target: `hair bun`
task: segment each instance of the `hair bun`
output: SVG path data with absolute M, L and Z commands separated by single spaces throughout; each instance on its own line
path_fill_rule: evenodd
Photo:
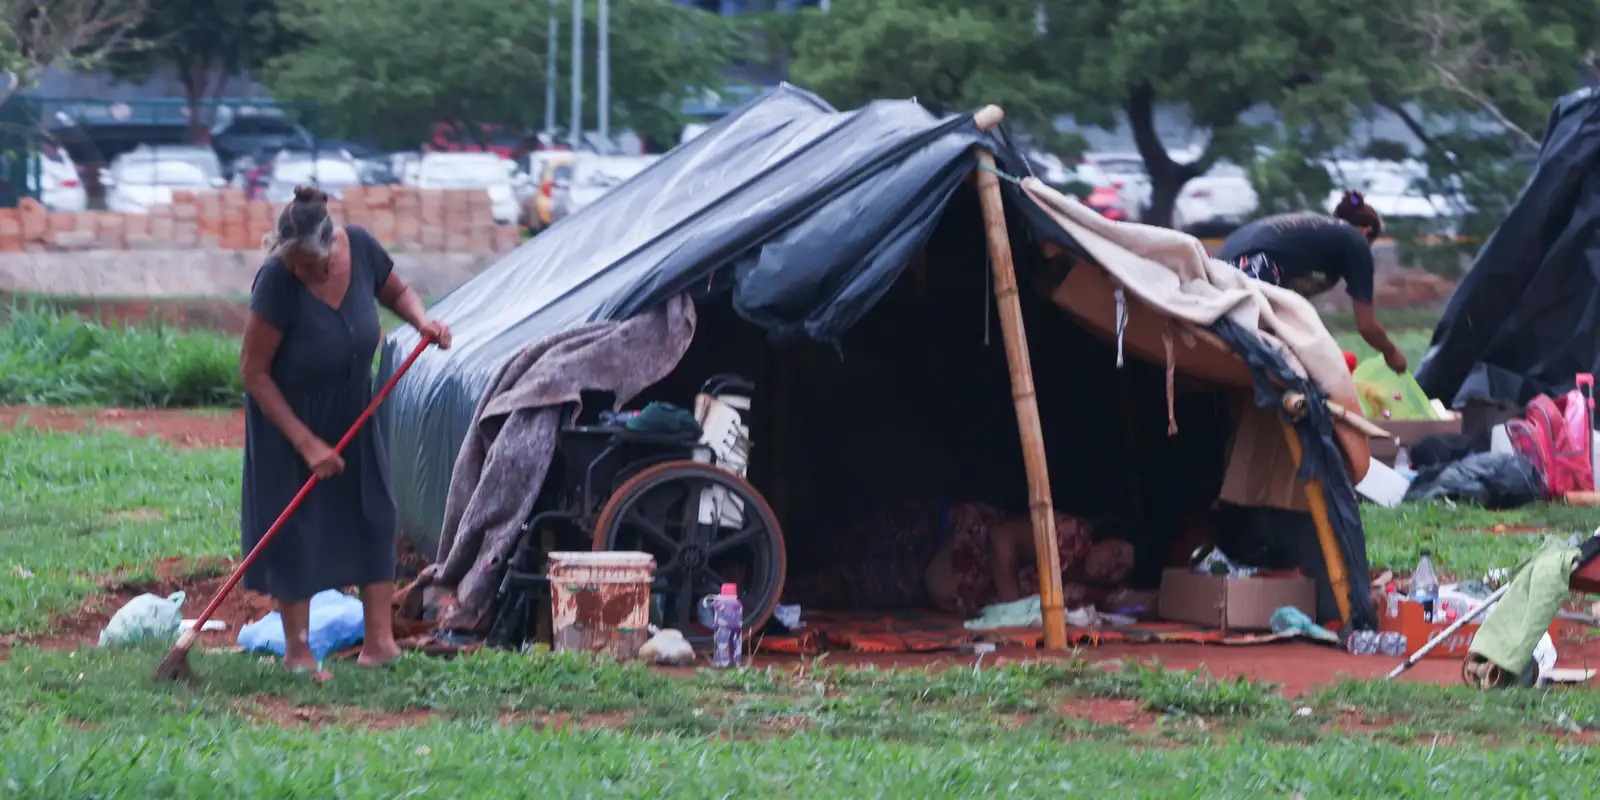
M 304 203 L 326 203 L 328 199 L 327 193 L 310 185 L 299 185 L 294 190 L 294 201 Z
M 1343 197 L 1345 202 L 1352 206 L 1357 207 L 1364 205 L 1364 196 L 1360 191 L 1354 190 L 1346 190 Z

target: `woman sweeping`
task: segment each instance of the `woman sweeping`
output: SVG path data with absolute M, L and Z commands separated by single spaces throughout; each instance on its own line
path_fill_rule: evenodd
M 325 192 L 297 186 L 293 200 L 280 212 L 268 257 L 254 279 L 241 356 L 241 371 L 246 391 L 246 439 L 242 494 L 241 536 L 244 552 L 249 552 L 313 472 L 322 479 L 244 577 L 245 588 L 274 597 L 283 620 L 286 641 L 285 666 L 296 672 L 317 669 L 307 636 L 310 597 L 323 590 L 360 586 L 366 632 L 358 664 L 369 667 L 383 664 L 401 655 L 393 635 L 392 593 L 396 562 L 396 515 L 387 475 L 387 456 L 380 430 L 368 424 L 339 455 L 331 447 L 351 426 L 372 398 L 372 363 L 381 334 L 378 301 L 444 348 L 451 346 L 448 327 L 427 317 L 420 297 L 393 273 L 393 262 L 379 242 L 361 227 L 336 225 L 329 214 Z
M 1408 365 L 1404 353 L 1392 343 L 1376 317 L 1373 303 L 1375 268 L 1371 247 L 1383 230 L 1382 218 L 1358 192 L 1346 192 L 1331 216 L 1312 212 L 1299 212 L 1266 217 L 1247 224 L 1230 235 L 1216 253 L 1217 259 L 1229 262 L 1256 279 L 1292 290 L 1308 298 L 1325 292 L 1342 279 L 1351 299 L 1357 331 L 1368 344 L 1383 355 L 1387 365 L 1396 373 L 1404 373 Z

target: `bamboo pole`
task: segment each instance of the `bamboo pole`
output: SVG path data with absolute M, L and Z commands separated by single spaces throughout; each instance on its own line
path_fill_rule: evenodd
M 1030 510 L 1038 572 L 1045 648 L 1067 648 L 1061 569 L 1056 542 L 1055 518 L 1043 437 L 1008 231 L 1005 220 L 1003 200 L 992 153 L 979 146 L 975 151 L 980 167 L 975 176 L 984 222 L 994 284 L 994 294 L 999 313 L 1028 485 Z M 988 131 L 1004 119 L 1001 107 L 990 105 L 973 115 L 980 130 Z
M 1304 487 L 1309 510 L 1316 529 L 1328 576 L 1343 624 L 1348 624 L 1350 619 L 1350 584 L 1347 566 L 1329 517 L 1323 485 L 1320 479 L 1313 479 L 1305 482 Z M 1298 471 L 1302 462 L 1303 452 L 1298 436 L 1292 425 L 1286 421 L 1280 421 L 1295 469 Z

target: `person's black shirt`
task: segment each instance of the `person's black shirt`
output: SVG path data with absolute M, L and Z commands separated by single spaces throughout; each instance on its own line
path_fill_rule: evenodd
M 1374 291 L 1374 261 L 1370 244 L 1361 230 L 1334 217 L 1312 212 L 1299 212 L 1262 218 L 1240 228 L 1227 238 L 1216 254 L 1216 258 L 1233 263 L 1245 256 L 1264 254 L 1279 271 L 1278 284 L 1306 297 L 1322 294 L 1343 278 L 1348 293 L 1353 300 L 1371 302 Z

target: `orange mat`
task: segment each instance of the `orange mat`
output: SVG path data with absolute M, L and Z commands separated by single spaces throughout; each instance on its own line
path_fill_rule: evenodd
M 984 642 L 1002 646 L 1041 648 L 1043 635 L 1040 628 L 1010 628 L 970 630 L 963 626 L 964 618 L 932 612 L 809 612 L 802 617 L 807 626 L 795 634 L 755 636 L 753 644 L 759 652 L 808 655 L 831 651 L 866 653 L 905 653 L 955 650 L 965 644 Z M 1176 623 L 1153 622 L 1115 629 L 1068 627 L 1068 642 L 1073 647 L 1121 643 L 1154 642 L 1209 643 L 1229 645 L 1259 644 L 1290 638 L 1293 634 L 1271 634 L 1225 633 L 1218 630 Z

